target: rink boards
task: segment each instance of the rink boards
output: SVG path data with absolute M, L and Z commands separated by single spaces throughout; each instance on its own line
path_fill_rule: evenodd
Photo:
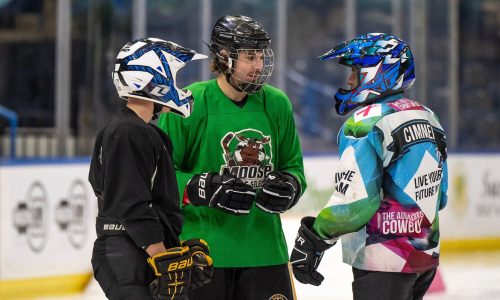
M 91 276 L 90 255 L 95 237 L 94 220 L 96 212 L 96 201 L 87 179 L 89 159 L 74 160 L 1 162 L 0 167 L 0 299 L 49 293 L 64 293 L 75 292 L 83 289 Z
M 75 292 L 83 289 L 91 275 L 90 256 L 95 235 L 94 218 L 97 210 L 95 197 L 87 180 L 89 158 L 73 160 L 31 161 L 0 161 L 0 299 L 10 299 L 14 297 Z M 452 250 L 500 248 L 500 218 L 500 169 L 500 155 L 487 154 L 475 155 L 457 155 L 449 156 L 449 205 L 440 215 L 442 239 L 442 254 Z M 326 204 L 333 189 L 333 178 L 338 156 L 306 156 L 305 161 L 305 170 L 308 183 L 308 189 L 296 207 L 283 216 L 295 218 L 316 213 Z
M 474 248 L 478 249 L 493 248 L 500 249 L 500 226 L 497 225 L 500 220 L 500 167 L 500 154 L 451 154 L 448 158 L 449 179 L 448 200 L 448 205 L 440 214 L 440 225 L 443 249 L 453 249 L 462 250 Z M 304 162 L 308 188 L 303 197 L 291 213 L 303 215 L 317 212 L 326 204 L 333 190 L 333 173 L 336 168 L 338 156 L 321 156 L 319 157 L 306 157 Z

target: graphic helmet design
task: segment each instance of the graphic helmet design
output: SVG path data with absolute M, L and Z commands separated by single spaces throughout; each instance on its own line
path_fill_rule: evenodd
M 216 23 L 212 31 L 209 47 L 213 57 L 217 66 L 226 76 L 227 81 L 236 89 L 250 94 L 257 92 L 270 80 L 274 65 L 274 55 L 272 49 L 270 49 L 271 40 L 266 30 L 260 23 L 249 17 L 243 16 L 233 16 L 227 15 L 220 18 Z M 256 55 L 256 53 L 263 53 L 263 63 L 262 70 L 252 76 L 255 80 L 249 80 L 242 78 L 235 77 L 234 73 L 237 62 L 238 64 L 239 54 L 243 51 L 250 55 Z M 229 53 L 227 57 L 220 54 L 223 49 Z M 232 73 L 235 84 L 230 81 Z
M 362 106 L 369 104 L 382 97 L 403 91 L 411 87 L 415 80 L 415 69 L 413 56 L 409 47 L 406 43 L 395 36 L 383 33 L 369 33 L 358 36 L 350 41 L 345 41 L 326 53 L 318 57 L 321 60 L 328 60 L 337 59 L 340 64 L 357 69 L 358 82 L 358 86 L 351 90 L 339 88 L 335 96 L 335 107 L 338 114 L 344 115 L 356 108 Z
M 184 117 L 188 117 L 191 112 L 193 99 L 190 91 L 179 89 L 176 85 L 176 74 L 188 61 L 207 58 L 206 55 L 200 54 L 191 49 L 185 48 L 175 43 L 156 38 L 142 38 L 128 43 L 121 49 L 117 56 L 114 70 L 112 74 L 113 81 L 119 96 L 126 100 L 130 97 L 151 101 L 170 108 L 172 112 L 176 113 Z

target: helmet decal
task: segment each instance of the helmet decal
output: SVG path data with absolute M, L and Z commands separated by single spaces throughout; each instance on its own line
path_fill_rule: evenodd
M 179 89 L 176 85 L 176 73 L 190 61 L 208 57 L 171 42 L 155 38 L 145 38 L 129 42 L 122 48 L 117 57 L 114 71 L 112 75 L 115 86 L 120 97 L 126 100 L 131 97 L 154 102 L 161 105 L 169 107 L 173 112 L 185 117 L 190 115 L 192 108 L 192 100 L 191 92 Z
M 337 111 L 340 115 L 344 115 L 356 108 L 362 106 L 369 104 L 384 96 L 400 92 L 409 88 L 413 85 L 415 78 L 415 70 L 413 56 L 409 47 L 406 43 L 394 36 L 383 33 L 367 33 L 369 34 L 360 35 L 352 40 L 343 42 L 333 49 L 318 57 L 320 60 L 329 60 L 336 59 L 341 64 L 354 68 L 358 73 L 358 86 L 352 90 L 348 90 L 340 88 L 335 95 L 335 106 Z

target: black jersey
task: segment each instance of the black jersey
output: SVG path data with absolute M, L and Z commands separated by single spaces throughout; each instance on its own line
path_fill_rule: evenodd
M 172 159 L 172 144 L 168 136 L 154 125 L 146 123 L 136 115 L 134 111 L 124 106 L 117 116 L 113 117 L 105 127 L 99 133 L 96 139 L 89 174 L 89 180 L 98 199 L 98 218 L 112 221 L 123 226 L 127 233 L 139 248 L 163 241 L 167 248 L 179 245 L 179 236 L 182 224 L 182 218 L 180 210 L 179 195 Z

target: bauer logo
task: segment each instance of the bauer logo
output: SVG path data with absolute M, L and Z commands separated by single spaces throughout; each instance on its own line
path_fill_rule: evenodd
M 37 253 L 42 251 L 47 241 L 47 222 L 48 214 L 47 193 L 44 187 L 40 182 L 36 181 L 29 186 L 25 200 L 18 203 L 17 207 L 13 210 L 13 224 L 19 234 L 26 236 L 27 243 L 32 250 Z
M 108 231 L 123 231 L 127 230 L 125 228 L 122 224 L 104 224 L 103 226 L 103 230 Z
M 75 180 L 70 186 L 68 190 L 67 198 L 60 200 L 55 210 L 55 220 L 61 230 L 66 233 L 69 241 L 72 246 L 77 249 L 81 248 L 85 243 L 88 231 L 87 216 L 89 212 L 89 201 L 84 183 L 80 180 Z

